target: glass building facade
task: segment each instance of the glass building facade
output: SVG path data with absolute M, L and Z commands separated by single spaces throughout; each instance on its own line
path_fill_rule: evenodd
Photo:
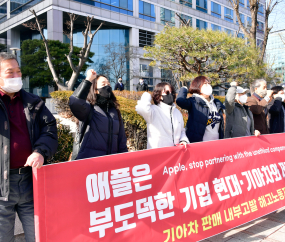
M 1 23 L 7 20 L 7 3 L 5 2 L 4 4 L 0 5 L 0 23 Z
M 139 18 L 140 18 L 151 21 L 155 22 L 155 10 L 154 5 L 143 1 L 139 0 Z
M 113 88 L 117 81 L 115 77 L 113 72 L 108 69 L 106 71 L 105 67 L 108 61 L 110 55 L 106 52 L 107 50 L 107 45 L 115 45 L 119 48 L 115 50 L 118 51 L 120 47 L 118 46 L 122 46 L 129 47 L 129 29 L 109 29 L 100 29 L 95 36 L 92 43 L 91 50 L 95 54 L 92 58 L 93 64 L 89 67 L 97 70 L 97 74 L 102 74 L 108 76 L 110 82 Z M 76 30 L 73 35 L 74 41 L 74 45 L 81 48 L 83 46 L 84 38 L 82 34 L 81 30 Z M 126 75 L 122 76 L 123 81 L 126 85 L 125 84 L 126 89 L 129 89 L 129 62 L 120 62 L 124 64 Z M 78 81 L 81 82 L 85 77 L 84 73 Z M 115 67 L 113 66 L 110 68 L 112 69 Z
M 160 15 L 161 23 L 165 25 L 166 25 L 166 23 L 171 26 L 175 26 L 175 12 L 168 9 L 162 8 L 160 10 Z
M 283 80 L 281 81 L 285 82 L 285 43 L 284 45 L 285 39 L 285 30 L 283 30 L 279 31 L 273 32 L 269 34 L 268 41 L 266 49 L 267 57 L 267 61 L 272 68 L 279 74 L 281 75 Z M 258 43 L 259 45 L 262 43 Z
M 196 28 L 202 30 L 203 29 L 207 29 L 208 25 L 208 23 L 204 21 L 197 19 L 196 22 Z
M 34 5 L 44 0 L 14 0 L 10 0 L 10 12 L 11 16 L 17 15 L 18 14 L 30 8 Z
M 91 0 L 75 0 L 75 1 L 87 4 L 104 9 L 110 10 L 116 12 L 128 15 L 133 16 L 133 0 Z

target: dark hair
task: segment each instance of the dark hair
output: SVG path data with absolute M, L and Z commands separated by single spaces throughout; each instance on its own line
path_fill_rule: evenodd
M 281 86 L 275 86 L 270 89 L 273 91 L 272 95 L 274 95 L 278 93 L 278 92 L 283 90 L 285 89 Z
M 161 82 L 156 85 L 154 90 L 152 94 L 152 98 L 155 105 L 158 105 L 159 104 L 161 100 L 162 92 L 165 88 L 166 84 L 167 85 L 170 87 L 172 95 L 173 95 L 173 101 L 175 102 L 176 97 L 176 93 L 174 87 L 169 83 L 165 82 Z
M 106 78 L 108 81 L 108 78 L 104 75 L 97 75 L 95 79 L 93 81 L 92 79 L 92 84 L 89 92 L 87 97 L 87 101 L 91 104 L 94 105 L 96 104 L 97 94 L 97 83 L 99 78 L 102 77 Z M 113 102 L 118 114 L 119 119 L 121 122 L 121 114 L 119 108 L 120 105 L 119 104 L 112 90 L 111 95 L 111 97 L 110 97 Z
M 202 85 L 206 83 L 206 82 L 210 83 L 210 81 L 207 77 L 203 76 L 199 76 L 195 78 L 191 83 L 189 90 L 190 93 L 192 94 L 196 93 L 200 95 L 201 93 L 201 89 Z

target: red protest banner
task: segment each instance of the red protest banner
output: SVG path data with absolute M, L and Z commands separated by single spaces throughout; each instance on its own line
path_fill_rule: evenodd
M 121 241 L 128 242 L 163 241 L 168 242 L 180 239 L 186 241 L 198 241 L 230 229 L 274 211 L 285 205 L 285 148 L 284 144 L 285 134 L 274 134 L 257 137 L 249 137 L 197 143 L 188 145 L 186 149 L 182 146 L 155 149 L 81 160 L 44 166 L 43 168 L 34 170 L 34 193 L 36 237 L 39 242 L 75 241 Z

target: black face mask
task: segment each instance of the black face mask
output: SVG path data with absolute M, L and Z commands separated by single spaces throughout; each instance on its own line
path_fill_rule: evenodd
M 162 102 L 163 102 L 168 105 L 172 105 L 174 101 L 174 98 L 172 94 L 170 93 L 166 95 L 162 95 L 163 99 Z
M 103 97 L 107 99 L 110 99 L 112 91 L 112 88 L 111 87 L 107 85 L 108 86 L 105 86 L 101 88 L 98 89 L 99 94 Z

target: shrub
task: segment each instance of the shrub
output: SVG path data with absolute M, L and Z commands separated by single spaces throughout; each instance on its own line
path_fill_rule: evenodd
M 74 116 L 73 115 L 69 107 L 69 97 L 72 95 L 73 91 L 53 91 L 55 92 L 51 92 L 50 94 L 53 99 L 53 101 L 55 104 L 56 109 L 58 113 L 59 114 L 64 117 L 66 118 L 70 118 Z
M 215 96 L 213 97 L 219 100 L 223 103 L 225 102 L 225 96 Z
M 57 151 L 54 155 L 49 161 L 48 159 L 48 163 L 56 163 L 61 162 L 68 161 L 73 148 L 73 141 L 74 139 L 72 133 L 70 133 L 70 129 L 68 126 L 62 125 L 57 119 L 57 125 L 58 143 L 58 147 Z

